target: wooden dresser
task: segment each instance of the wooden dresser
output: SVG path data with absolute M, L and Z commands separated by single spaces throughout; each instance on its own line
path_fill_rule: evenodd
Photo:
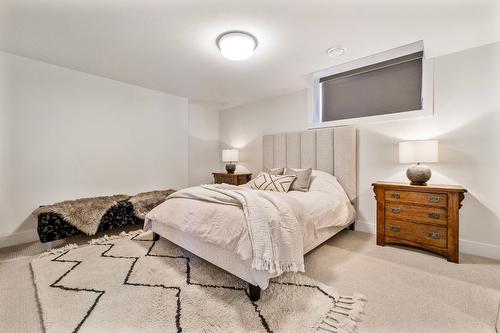
M 231 174 L 223 172 L 219 173 L 212 173 L 214 177 L 214 181 L 216 184 L 225 183 L 235 185 L 241 185 L 247 183 L 251 178 L 252 173 L 235 173 Z
M 387 244 L 403 244 L 418 247 L 446 257 L 450 262 L 459 263 L 459 210 L 466 191 L 462 186 L 439 185 L 417 186 L 401 183 L 377 182 L 373 184 L 377 205 L 377 244 L 383 246 Z

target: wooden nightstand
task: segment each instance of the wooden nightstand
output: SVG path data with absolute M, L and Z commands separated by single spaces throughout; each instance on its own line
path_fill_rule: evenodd
M 214 177 L 214 181 L 216 184 L 225 183 L 233 185 L 241 185 L 247 183 L 251 178 L 252 173 L 235 173 L 231 174 L 222 172 L 223 173 L 219 173 L 215 172 L 217 173 L 212 173 Z
M 388 243 L 409 245 L 425 249 L 434 253 L 447 257 L 448 261 L 459 263 L 459 211 L 464 195 L 467 190 L 460 186 L 442 185 L 416 186 L 402 183 L 377 182 L 373 184 L 377 205 L 377 244 L 383 246 Z

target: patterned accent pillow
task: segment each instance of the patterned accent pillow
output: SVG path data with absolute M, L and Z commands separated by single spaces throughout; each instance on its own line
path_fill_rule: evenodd
M 268 191 L 284 192 L 284 193 L 288 192 L 292 183 L 296 177 L 295 175 L 272 175 L 263 172 L 249 182 L 248 184 L 252 189 Z

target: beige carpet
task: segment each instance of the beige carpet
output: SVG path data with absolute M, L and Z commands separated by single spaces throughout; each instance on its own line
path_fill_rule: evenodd
M 21 257 L 18 259 L 14 259 L 7 261 L 0 262 L 0 332 L 43 332 L 43 328 L 41 323 L 35 290 L 30 270 L 30 262 L 32 258 L 28 257 Z
M 362 322 L 357 330 L 361 333 L 422 332 L 494 332 L 500 298 L 500 262 L 473 256 L 462 254 L 459 265 L 449 263 L 444 259 L 423 252 L 390 246 L 380 247 L 375 245 L 375 236 L 364 233 L 344 231 L 327 242 L 306 257 L 306 268 L 308 276 L 340 291 L 356 291 L 366 295 L 368 300 Z M 0 332 L 42 332 L 39 316 L 35 313 L 37 306 L 34 287 L 31 278 L 28 259 L 22 258 L 0 263 Z M 0 258 L 12 258 L 12 252 L 25 255 L 38 253 L 42 248 L 35 245 L 28 245 L 26 252 L 18 248 L 0 250 Z
M 112 239 L 107 238 L 95 241 L 90 245 L 55 252 L 33 260 L 31 264 L 43 319 L 43 325 L 47 333 L 60 332 L 214 332 L 276 332 L 332 332 L 347 333 L 354 332 L 363 310 L 364 300 L 358 295 L 342 295 L 303 274 L 285 274 L 272 280 L 259 301 L 252 302 L 247 291 L 247 284 L 234 276 L 180 248 L 167 240 L 152 241 L 152 232 L 139 232 Z
M 496 314 L 500 300 L 500 262 L 461 253 L 460 264 L 453 264 L 438 256 L 431 255 L 424 251 L 411 250 L 407 247 L 375 246 L 375 236 L 364 233 L 353 233 L 345 232 L 339 237 L 335 237 L 307 257 L 306 270 L 310 276 L 328 285 L 333 285 L 339 290 L 356 290 L 366 295 L 369 301 L 365 309 L 366 313 L 359 332 L 428 332 L 473 332 L 482 333 L 495 332 Z

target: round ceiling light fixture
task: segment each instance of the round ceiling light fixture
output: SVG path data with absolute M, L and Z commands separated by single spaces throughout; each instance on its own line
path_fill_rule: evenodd
M 229 60 L 238 61 L 244 60 L 250 58 L 253 54 L 257 46 L 257 39 L 252 35 L 248 33 L 240 31 L 230 31 L 222 34 L 216 39 L 216 43 L 222 55 Z
M 331 57 L 337 57 L 341 56 L 346 52 L 346 48 L 344 47 L 331 47 L 325 52 Z

